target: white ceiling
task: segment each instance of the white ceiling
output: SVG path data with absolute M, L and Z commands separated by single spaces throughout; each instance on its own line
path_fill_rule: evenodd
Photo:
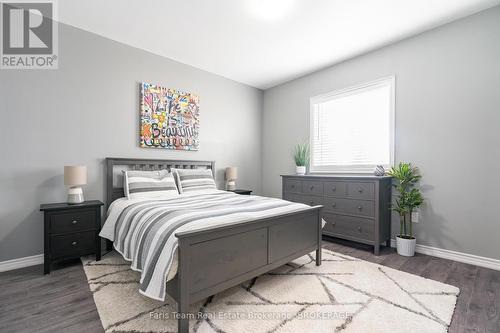
M 155 53 L 258 88 L 265 89 L 363 53 L 499 4 L 500 0 L 125 0 L 59 0 L 59 18 L 61 22 L 75 26 L 129 45 Z

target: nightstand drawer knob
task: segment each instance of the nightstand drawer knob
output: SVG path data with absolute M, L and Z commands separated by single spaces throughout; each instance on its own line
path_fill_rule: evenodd
M 336 191 L 336 187 L 334 185 L 332 188 L 332 191 Z
M 72 243 L 73 246 L 76 246 L 77 244 L 76 240 L 75 242 L 74 240 Z
M 360 211 L 364 208 L 361 206 L 359 206 L 357 207 L 359 211 Z
M 334 203 L 336 202 L 332 203 L 332 207 L 335 208 L 336 207 L 336 203 Z
M 360 227 L 358 227 L 358 231 L 361 232 L 362 232 L 362 228 Z
M 310 205 L 313 206 L 314 205 L 314 201 L 310 201 Z
M 73 220 L 71 223 L 74 225 L 77 224 L 77 220 Z
M 359 193 L 363 193 L 363 189 L 361 187 L 358 191 Z
M 314 186 L 310 186 L 310 187 L 311 192 L 314 188 Z

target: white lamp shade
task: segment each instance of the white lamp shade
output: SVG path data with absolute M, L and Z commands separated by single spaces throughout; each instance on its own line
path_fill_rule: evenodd
M 86 166 L 64 166 L 64 184 L 68 186 L 74 186 L 85 185 L 87 182 L 87 170 Z
M 227 167 L 226 170 L 226 179 L 229 180 L 236 180 L 237 178 L 237 167 Z

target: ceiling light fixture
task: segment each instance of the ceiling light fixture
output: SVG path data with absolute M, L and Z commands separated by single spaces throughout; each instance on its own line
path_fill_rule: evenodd
M 250 12 L 256 17 L 260 19 L 269 20 L 276 20 L 283 19 L 286 15 L 290 13 L 293 8 L 295 4 L 296 0 L 247 0 L 247 6 Z

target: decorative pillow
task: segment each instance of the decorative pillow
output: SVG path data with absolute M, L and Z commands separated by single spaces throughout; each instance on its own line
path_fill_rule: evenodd
M 212 170 L 208 169 L 174 169 L 178 182 L 179 192 L 182 193 L 190 192 L 199 190 L 216 189 L 216 185 L 213 177 Z
M 145 171 L 134 170 L 132 171 L 123 171 L 124 175 L 124 191 L 125 195 L 128 199 L 144 197 L 144 198 L 151 197 L 156 197 L 168 195 L 177 195 L 179 194 L 173 174 L 167 170 Z

